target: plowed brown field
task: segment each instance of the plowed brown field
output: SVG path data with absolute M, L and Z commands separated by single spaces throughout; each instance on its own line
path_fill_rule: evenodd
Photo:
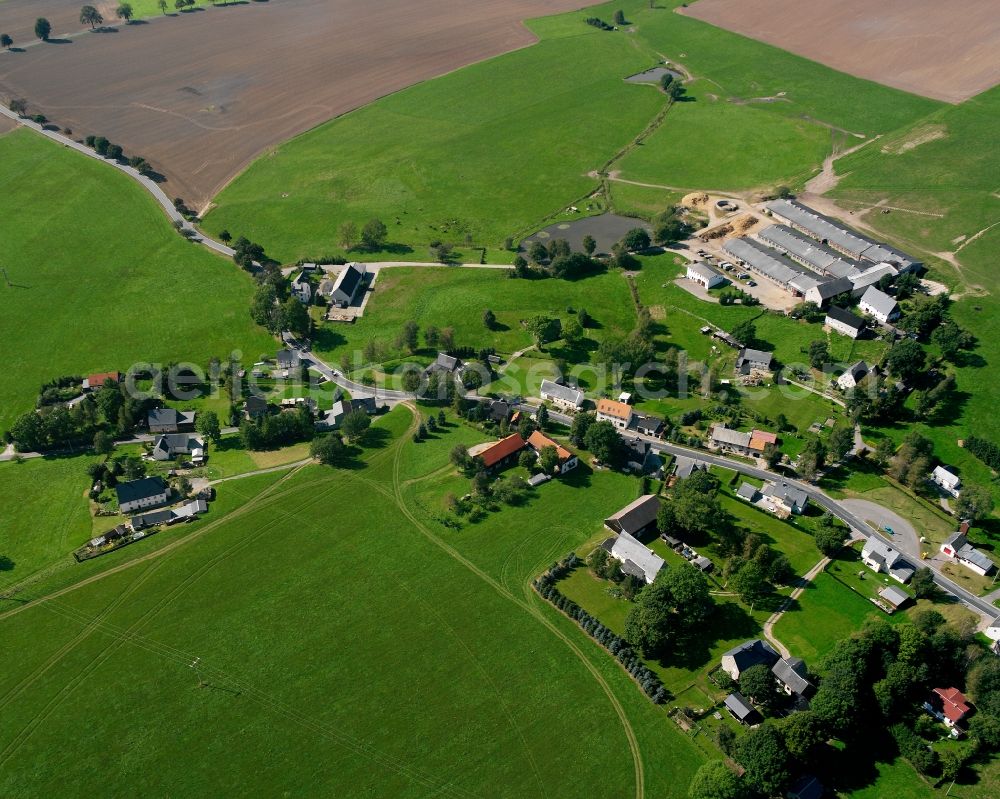
M 767 43 L 856 76 L 930 98 L 957 103 L 1000 82 L 1000 20 L 996 0 L 699 0 L 679 12 Z
M 27 97 L 33 113 L 40 111 L 61 127 L 70 127 L 77 138 L 89 134 L 102 135 L 122 145 L 128 153 L 144 155 L 167 179 L 165 190 L 199 208 L 256 156 L 277 143 L 386 94 L 452 70 L 532 43 L 535 39 L 521 20 L 583 6 L 582 0 L 273 0 L 160 18 L 107 33 L 86 33 L 61 44 L 40 44 L 19 52 L 0 54 L 0 95 Z M 18 43 L 28 42 L 35 17 L 44 14 L 53 22 L 53 37 L 77 31 L 80 0 L 6 0 L 0 3 L 0 29 L 9 30 Z

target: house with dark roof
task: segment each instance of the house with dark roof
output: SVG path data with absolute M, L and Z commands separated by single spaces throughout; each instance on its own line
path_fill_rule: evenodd
M 851 366 L 841 375 L 837 379 L 837 386 L 842 390 L 847 391 L 858 385 L 868 374 L 870 370 L 867 364 L 863 360 L 857 362 Z
M 808 673 L 805 664 L 800 658 L 793 657 L 779 659 L 772 667 L 771 671 L 781 689 L 789 696 L 806 696 L 812 692 L 814 686 L 807 678 Z
M 660 501 L 658 497 L 651 494 L 647 494 L 633 501 L 604 521 L 605 526 L 617 533 L 627 533 L 633 536 L 639 535 L 655 524 L 660 507 Z
M 162 434 L 154 441 L 150 454 L 155 461 L 167 461 L 181 455 L 191 457 L 196 463 L 205 459 L 205 443 L 202 437 L 186 433 Z
M 309 280 L 307 272 L 301 271 L 290 281 L 290 293 L 303 304 L 308 305 L 312 299 L 312 286 Z
M 733 717 L 742 724 L 749 726 L 754 726 L 763 722 L 763 717 L 739 692 L 735 692 L 728 695 L 725 700 L 724 704 L 726 708 Z
M 764 665 L 771 669 L 781 656 L 765 641 L 761 639 L 751 639 L 727 651 L 721 658 L 721 668 L 734 680 L 738 680 L 741 673 L 755 665 Z
M 682 456 L 677 456 L 674 463 L 674 474 L 678 480 L 687 478 L 691 476 L 695 470 L 707 471 L 707 465 L 705 462 L 695 459 Z
M 643 435 L 656 437 L 660 436 L 664 429 L 664 422 L 661 418 L 648 414 L 633 412 L 628 429 L 633 430 Z
M 247 397 L 244 403 L 243 414 L 246 419 L 258 419 L 271 413 L 272 407 L 263 397 L 256 395 L 252 395 Z
M 648 584 L 652 583 L 664 565 L 663 559 L 658 556 L 627 532 L 621 532 L 614 540 L 609 551 L 611 555 L 622 563 L 622 572 L 642 579 Z
M 653 448 L 651 443 L 642 439 L 624 438 L 623 442 L 626 453 L 626 464 L 628 469 L 638 474 L 655 474 L 662 468 L 663 460 L 659 453 Z
M 760 497 L 759 491 L 756 487 L 749 483 L 744 481 L 736 492 L 737 497 L 751 503 L 755 503 Z
M 778 482 L 765 485 L 762 491 L 764 497 L 772 507 L 772 510 L 780 515 L 801 514 L 804 510 L 808 502 L 808 496 L 805 491 L 785 482 Z
M 160 477 L 156 476 L 120 483 L 116 487 L 116 494 L 120 512 L 124 514 L 144 508 L 151 508 L 166 503 L 170 494 L 170 489 L 166 482 Z
M 955 532 L 941 545 L 940 550 L 944 555 L 957 561 L 967 568 L 981 576 L 985 576 L 991 572 L 995 566 L 993 560 L 987 555 L 969 543 L 966 533 L 962 532 Z
M 293 369 L 299 367 L 301 360 L 297 350 L 287 348 L 278 351 L 276 355 L 276 364 L 278 369 L 284 370 Z
M 463 367 L 462 361 L 458 358 L 443 352 L 439 352 L 434 362 L 429 365 L 425 371 L 427 375 L 435 372 L 453 375 L 460 373 Z
M 187 432 L 194 429 L 196 417 L 196 411 L 178 411 L 172 408 L 150 409 L 147 414 L 147 425 L 151 433 L 168 433 Z
M 500 424 L 509 420 L 511 413 L 511 405 L 507 402 L 503 400 L 498 400 L 486 403 L 486 417 L 495 423 Z
M 866 323 L 864 319 L 839 306 L 832 305 L 828 308 L 825 324 L 830 329 L 856 340 L 864 330 Z
M 363 411 L 369 415 L 377 413 L 377 406 L 375 398 L 371 397 L 349 399 L 342 399 L 334 402 L 330 410 L 315 423 L 316 428 L 322 430 L 329 430 L 338 428 L 348 414 L 357 411 Z
M 359 263 L 348 263 L 333 281 L 325 280 L 320 287 L 320 293 L 327 298 L 330 304 L 336 307 L 343 308 L 349 307 L 355 300 L 365 281 L 366 271 L 366 265 Z

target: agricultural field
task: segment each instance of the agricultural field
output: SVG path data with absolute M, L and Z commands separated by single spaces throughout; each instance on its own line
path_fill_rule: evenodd
M 1000 30 L 987 4 L 970 0 L 957 0 L 944 4 L 930 0 L 911 1 L 903 5 L 885 4 L 875 9 L 865 0 L 795 2 L 790 0 L 700 0 L 682 9 L 681 13 L 768 43 L 847 73 L 920 95 L 957 103 L 993 86 L 997 80 L 994 57 L 1000 43 Z M 956 57 L 955 44 L 961 41 L 961 57 Z
M 508 0 L 458 12 L 449 0 L 428 0 L 392 8 L 357 0 L 339 0 L 334 11 L 325 0 L 276 0 L 199 9 L 116 29 L 111 33 L 88 33 L 65 40 L 71 44 L 34 46 L 0 58 L 0 96 L 28 97 L 32 107 L 82 138 L 86 134 L 104 135 L 132 154 L 139 153 L 168 178 L 164 188 L 172 196 L 182 196 L 192 208 L 203 208 L 222 187 L 265 150 L 334 117 L 423 80 L 531 44 L 534 38 L 520 20 L 575 7 L 574 0 Z M 8 0 L 0 4 L 0 29 L 6 30 L 5 18 L 12 21 L 11 33 L 19 43 L 33 39 L 31 28 L 45 2 Z M 67 0 L 48 0 L 54 7 L 54 34 L 80 30 L 78 3 L 71 12 Z M 278 190 L 290 199 L 296 187 L 290 184 Z M 113 6 L 106 6 L 105 19 L 114 19 Z M 452 115 L 438 116 L 439 125 Z
M 0 735 L 3 793 L 56 792 L 69 781 L 81 791 L 149 790 L 228 791 L 250 774 L 257 790 L 340 794 L 362 785 L 396 796 L 471 794 L 575 796 L 631 794 L 638 779 L 630 739 L 648 792 L 681 798 L 702 757 L 607 656 L 532 595 L 525 581 L 552 550 L 570 547 L 586 533 L 571 526 L 537 537 L 515 525 L 459 533 L 438 529 L 407 502 L 407 488 L 394 474 L 421 451 L 409 439 L 409 414 L 404 408 L 378 422 L 390 432 L 350 471 L 307 466 L 246 500 L 236 523 L 225 522 L 156 558 L 131 563 L 67 594 L 0 617 L 1 652 L 19 652 L 3 664 L 4 730 Z M 582 489 L 552 487 L 531 501 L 539 533 L 548 514 L 567 510 Z M 112 742 L 103 755 L 115 768 L 94 772 L 85 743 L 95 737 Z M 614 504 L 628 497 L 623 477 L 586 493 Z M 330 694 L 331 686 L 347 684 L 364 689 Z M 166 724 L 175 732 L 165 739 L 157 734 Z M 156 735 L 157 746 L 134 745 Z
M 235 350 L 254 355 L 275 350 L 274 340 L 252 322 L 247 311 L 253 289 L 252 280 L 225 260 L 185 241 L 171 228 L 156 202 L 123 174 L 64 149 L 24 129 L 0 137 L 0 213 L 5 229 L 3 262 L 10 284 L 0 284 L 3 312 L 0 316 L 0 337 L 6 342 L 7 368 L 0 380 L 0 430 L 6 429 L 17 416 L 33 407 L 42 382 L 62 375 L 126 369 L 134 363 L 188 361 L 205 365 L 212 356 L 224 358 Z

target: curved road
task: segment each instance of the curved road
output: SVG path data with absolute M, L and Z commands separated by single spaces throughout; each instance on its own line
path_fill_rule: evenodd
M 769 481 L 782 481 L 805 492 L 814 503 L 842 521 L 851 529 L 853 535 L 874 536 L 885 543 L 909 554 L 899 543 L 890 539 L 867 524 L 852 511 L 849 500 L 840 502 L 828 496 L 817 486 L 731 458 L 666 442 L 656 438 L 639 434 L 632 434 L 626 437 L 647 441 L 659 452 L 699 460 L 709 464 L 729 469 L 754 478 Z M 969 592 L 940 573 L 933 562 L 924 562 L 931 568 L 936 585 L 975 612 L 991 619 L 1000 615 L 1000 610 L 988 601 Z M 573 417 L 550 410 L 550 418 L 570 425 Z M 867 515 L 871 508 L 878 508 L 883 513 L 891 513 L 880 506 L 866 502 L 864 507 L 857 505 L 853 506 Z M 916 535 L 911 525 L 907 524 L 898 531 L 909 537 L 910 530 Z M 916 565 L 920 564 L 918 549 L 916 556 Z M 526 408 L 534 410 L 534 405 L 522 405 Z M 896 519 L 903 521 L 899 516 L 892 514 Z

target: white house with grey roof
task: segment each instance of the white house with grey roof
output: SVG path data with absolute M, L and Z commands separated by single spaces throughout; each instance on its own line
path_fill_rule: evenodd
M 932 482 L 953 497 L 957 498 L 960 495 L 961 483 L 959 476 L 944 466 L 939 465 L 934 468 L 931 474 L 931 478 Z
M 353 303 L 365 281 L 366 271 L 366 265 L 359 263 L 348 263 L 334 280 L 323 280 L 319 293 L 327 298 L 330 304 L 345 309 Z
M 721 661 L 721 668 L 734 680 L 738 680 L 743 672 L 755 665 L 765 665 L 770 669 L 780 658 L 779 653 L 768 643 L 761 639 L 752 639 L 732 648 L 723 654 Z
M 754 369 L 762 371 L 771 371 L 771 366 L 773 359 L 773 353 L 746 347 L 743 347 L 738 354 L 736 362 L 736 371 L 740 374 L 748 374 Z
M 749 432 L 743 432 L 731 429 L 722 424 L 715 424 L 710 434 L 710 445 L 725 452 L 732 452 L 743 455 L 751 455 L 750 442 L 753 435 Z
M 955 532 L 941 545 L 940 550 L 944 555 L 957 561 L 967 568 L 981 576 L 985 576 L 992 571 L 995 565 L 991 558 L 968 542 L 965 532 Z
M 583 393 L 577 389 L 548 380 L 542 380 L 540 387 L 540 394 L 541 398 L 567 410 L 577 410 L 583 405 L 584 399 Z
M 611 543 L 609 554 L 622 563 L 622 571 L 645 580 L 647 584 L 652 583 L 664 565 L 665 561 L 627 532 L 621 532 Z
M 800 658 L 794 657 L 780 659 L 775 663 L 771 670 L 778 684 L 785 693 L 790 696 L 805 696 L 812 692 L 813 685 L 807 678 L 808 673 L 804 662 Z
M 808 496 L 805 491 L 785 482 L 777 482 L 764 485 L 762 492 L 763 496 L 774 511 L 791 514 L 802 514 L 808 502 Z
M 706 263 L 698 261 L 687 265 L 686 278 L 708 289 L 713 288 L 727 281 L 722 274 Z
M 868 374 L 870 370 L 865 361 L 861 360 L 852 365 L 841 375 L 837 379 L 837 386 L 842 390 L 847 391 L 858 385 Z
M 862 550 L 862 562 L 869 568 L 877 573 L 885 573 L 900 583 L 904 584 L 908 582 L 915 572 L 915 568 L 894 548 L 877 536 L 872 535 L 867 538 Z
M 859 305 L 861 311 L 871 316 L 882 324 L 888 324 L 899 317 L 899 306 L 895 299 L 874 286 L 869 286 L 862 295 Z

